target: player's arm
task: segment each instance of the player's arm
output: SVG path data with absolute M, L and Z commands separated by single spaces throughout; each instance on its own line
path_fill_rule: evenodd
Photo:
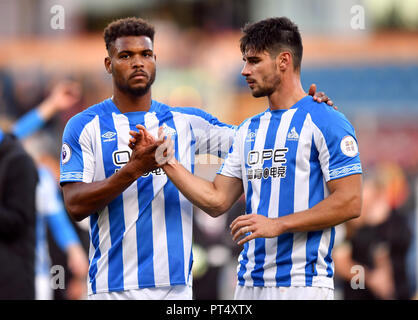
M 231 208 L 231 207 L 241 195 L 243 191 L 242 183 L 241 179 L 225 176 L 218 174 L 213 182 L 208 181 L 192 174 L 179 163 L 176 161 L 167 164 L 162 167 L 170 179 L 182 193 L 190 201 L 195 205 L 213 217 L 216 217 L 224 213 Z
M 124 191 L 142 175 L 158 167 L 158 165 L 155 160 L 155 151 L 162 143 L 162 141 L 155 141 L 147 144 L 137 143 L 134 147 L 130 160 L 126 165 L 109 177 L 101 181 L 97 181 L 88 183 L 84 182 L 75 182 L 65 183 L 62 188 L 63 192 L 65 207 L 72 218 L 77 221 L 81 221 L 88 216 L 102 209 Z
M 141 175 L 140 171 L 131 170 L 129 164 L 124 165 L 126 166 L 105 180 L 90 183 L 80 182 L 73 182 L 65 183 L 62 188 L 63 192 L 65 206 L 70 216 L 76 221 L 80 221 L 92 214 L 104 208 L 107 204 L 113 200 L 133 183 Z
M 195 205 L 213 217 L 219 216 L 228 210 L 236 201 L 243 192 L 242 181 L 241 179 L 218 174 L 216 178 L 211 182 L 196 176 L 191 173 L 178 162 L 174 157 L 174 144 L 170 137 L 164 137 L 164 132 L 160 126 L 159 133 L 159 141 L 166 139 L 165 143 L 167 146 L 167 156 L 164 158 L 157 158 L 155 162 L 159 163 L 167 175 L 174 184 L 182 193 L 185 197 Z M 130 131 L 131 136 L 129 147 L 134 150 L 140 133 L 145 137 L 151 136 L 144 126 L 136 125 L 140 132 Z M 148 141 L 153 138 L 149 138 Z
M 174 184 L 182 193 L 185 197 L 195 205 L 213 217 L 219 216 L 228 210 L 235 202 L 243 192 L 242 183 L 241 179 L 219 175 L 211 182 L 196 176 L 191 173 L 178 162 L 174 157 L 174 147 L 173 142 L 169 136 L 165 141 L 167 148 L 167 156 L 163 159 L 157 157 L 156 161 L 159 163 L 167 175 Z M 136 125 L 140 132 L 130 131 L 131 137 L 129 146 L 132 150 L 135 146 L 140 133 L 145 137 L 149 137 L 148 142 L 152 139 L 144 126 Z M 165 139 L 163 130 L 160 126 L 159 133 L 159 140 Z
M 252 239 L 261 237 L 266 238 L 276 237 L 284 233 L 293 232 L 301 232 L 321 230 L 337 225 L 346 221 L 360 216 L 362 193 L 362 179 L 360 174 L 356 174 L 329 181 L 327 184 L 331 194 L 325 199 L 310 209 L 277 218 L 268 218 L 262 215 L 254 214 L 240 216 L 231 223 L 231 232 L 234 241 L 249 232 L 252 232 L 237 243 L 242 244 Z

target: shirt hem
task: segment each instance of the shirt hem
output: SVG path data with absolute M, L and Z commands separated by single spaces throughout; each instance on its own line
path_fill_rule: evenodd
M 139 286 L 139 285 L 123 287 L 118 288 L 104 289 L 97 290 L 93 294 L 93 291 L 89 288 L 87 295 L 89 296 L 95 294 L 104 293 L 115 292 L 119 292 L 131 290 L 142 289 L 153 288 L 170 287 L 180 285 L 188 286 L 191 287 L 191 284 L 183 282 L 178 282 L 180 283 L 169 283 L 154 285 L 143 285 Z
M 301 281 L 296 280 L 296 281 L 292 279 L 291 284 L 278 284 L 275 282 L 266 282 L 262 285 L 246 284 L 246 280 L 243 284 L 237 283 L 237 285 L 249 287 L 323 287 L 327 288 L 334 289 L 334 282 L 332 278 L 322 278 L 320 279 L 314 279 L 313 283 L 310 285 L 306 285 L 305 280 L 301 280 Z
M 242 180 L 242 176 L 235 175 L 231 173 L 227 172 L 223 172 L 220 171 L 216 172 L 216 174 L 221 175 L 228 177 L 237 178 Z

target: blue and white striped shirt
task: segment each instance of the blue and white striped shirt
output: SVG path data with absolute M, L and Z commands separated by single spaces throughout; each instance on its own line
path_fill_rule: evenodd
M 353 127 L 343 115 L 324 104 L 315 103 L 310 95 L 300 100 L 289 110 L 268 110 L 243 122 L 238 128 L 233 145 L 218 174 L 242 179 L 246 200 L 246 213 L 256 213 L 272 218 L 280 217 L 311 208 L 328 196 L 327 181 L 362 172 L 357 143 Z M 255 286 L 313 286 L 333 288 L 333 263 L 331 255 L 335 234 L 334 227 L 325 230 L 309 232 L 286 233 L 274 238 L 258 238 L 246 243 L 239 257 L 238 274 L 238 285 Z
M 103 292 L 118 291 L 140 288 L 191 284 L 192 248 L 192 218 L 193 206 L 178 190 L 161 169 L 141 177 L 102 210 L 90 216 L 89 282 L 88 287 L 88 294 Z M 109 177 L 129 160 L 131 151 L 128 146 L 130 137 L 129 130 L 138 130 L 134 127 L 138 124 L 144 125 L 151 134 L 157 137 L 159 127 L 163 126 L 167 134 L 171 134 L 175 144 L 175 158 L 186 168 L 193 173 L 196 153 L 210 153 L 221 157 L 226 155 L 232 142 L 236 127 L 223 124 L 215 118 L 201 110 L 193 108 L 173 108 L 153 100 L 149 111 L 121 113 L 110 98 L 89 108 L 70 119 L 64 131 L 61 161 L 60 183 L 83 181 L 87 183 L 103 180 Z

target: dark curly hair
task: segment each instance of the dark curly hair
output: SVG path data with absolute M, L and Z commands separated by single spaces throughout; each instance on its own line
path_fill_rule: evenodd
M 106 44 L 106 48 L 109 52 L 111 46 L 118 38 L 126 36 L 146 36 L 150 38 L 153 43 L 155 31 L 153 26 L 144 20 L 140 18 L 132 17 L 127 18 L 116 20 L 110 23 L 104 30 L 104 39 Z
M 246 24 L 242 30 L 244 34 L 240 40 L 240 49 L 243 54 L 250 49 L 259 52 L 267 51 L 274 57 L 285 49 L 290 50 L 293 56 L 293 65 L 295 70 L 300 70 L 303 51 L 302 40 L 297 25 L 287 18 L 285 17 L 280 17 L 278 18 L 271 18 L 250 24 L 251 23 Z

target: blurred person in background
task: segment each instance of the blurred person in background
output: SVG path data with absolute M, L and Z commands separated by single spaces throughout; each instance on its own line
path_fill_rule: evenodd
M 81 244 L 77 234 L 64 208 L 56 177 L 59 160 L 54 158 L 54 153 L 51 149 L 55 147 L 53 139 L 45 135 L 32 135 L 46 124 L 55 114 L 70 109 L 80 100 L 80 87 L 76 82 L 66 81 L 60 81 L 53 87 L 50 94 L 42 101 L 38 107 L 34 108 L 23 116 L 12 126 L 11 130 L 16 137 L 23 139 L 24 147 L 35 160 L 38 170 L 39 180 L 36 190 L 36 245 L 35 268 L 35 298 L 39 300 L 48 300 L 53 299 L 53 293 L 50 281 L 50 271 L 51 265 L 46 227 L 51 231 L 53 238 L 61 250 L 65 252 L 68 260 L 67 264 L 71 272 L 70 285 L 66 288 L 68 299 L 80 299 L 86 297 L 86 288 L 85 281 L 88 269 L 88 260 L 84 249 Z
M 411 231 L 405 215 L 402 211 L 402 205 L 408 195 L 408 187 L 401 168 L 393 164 L 391 165 L 381 165 L 374 170 L 370 170 L 365 178 L 363 190 L 363 204 L 361 218 L 346 222 L 346 240 L 334 250 L 334 256 L 337 277 L 344 279 L 343 288 L 344 299 L 350 300 L 411 299 L 410 286 L 407 275 L 406 257 L 411 240 Z M 351 269 L 359 265 L 364 271 L 364 288 L 353 286 L 352 281 L 353 277 L 361 276 L 361 273 L 356 275 L 357 269 Z M 357 277 L 354 281 L 361 281 Z
M 51 91 L 45 99 L 36 107 L 27 112 L 21 117 L 15 123 L 10 130 L 20 139 L 26 138 L 43 127 L 50 119 L 58 113 L 69 110 L 79 102 L 81 97 L 81 87 L 77 82 L 65 80 L 66 81 L 60 81 L 52 87 Z
M 45 83 L 46 77 L 42 70 L 39 66 L 31 68 L 25 68 L 24 72 L 14 69 L 6 69 L 2 75 L 0 75 L 0 82 L 2 82 L 3 86 L 2 98 L 5 99 L 1 109 L 14 119 L 18 119 L 23 115 L 31 110 L 35 106 L 41 103 L 45 97 Z
M 194 213 L 193 236 L 193 254 L 194 258 L 193 271 L 193 291 L 195 299 L 200 300 L 206 300 L 210 299 L 221 300 L 229 300 L 233 299 L 235 287 L 236 262 L 240 253 L 241 249 L 232 239 L 229 232 L 229 226 L 235 218 L 241 215 L 245 210 L 245 198 L 241 197 L 231 208 L 225 215 L 215 218 L 211 217 L 200 209 L 196 207 Z
M 49 150 L 50 146 L 54 145 L 50 138 L 37 134 L 23 140 L 25 148 L 35 160 L 38 168 L 39 181 L 36 191 L 36 207 L 37 211 L 36 232 L 36 262 L 35 266 L 36 276 L 36 300 L 53 300 L 53 291 L 51 285 L 51 262 L 48 243 L 47 232 L 47 228 L 50 230 L 54 240 L 65 254 L 67 258 L 67 265 L 71 273 L 70 281 L 69 285 L 64 286 L 67 291 L 66 294 L 68 299 L 82 299 L 86 297 L 86 281 L 88 269 L 88 259 L 85 251 L 81 244 L 79 237 L 65 210 L 62 198 L 55 175 L 49 165 L 58 162 L 54 157 Z
M 0 267 L 0 299 L 35 299 L 35 268 L 36 218 L 35 197 L 38 178 L 36 167 L 33 161 L 13 135 L 5 133 L 0 129 Z

